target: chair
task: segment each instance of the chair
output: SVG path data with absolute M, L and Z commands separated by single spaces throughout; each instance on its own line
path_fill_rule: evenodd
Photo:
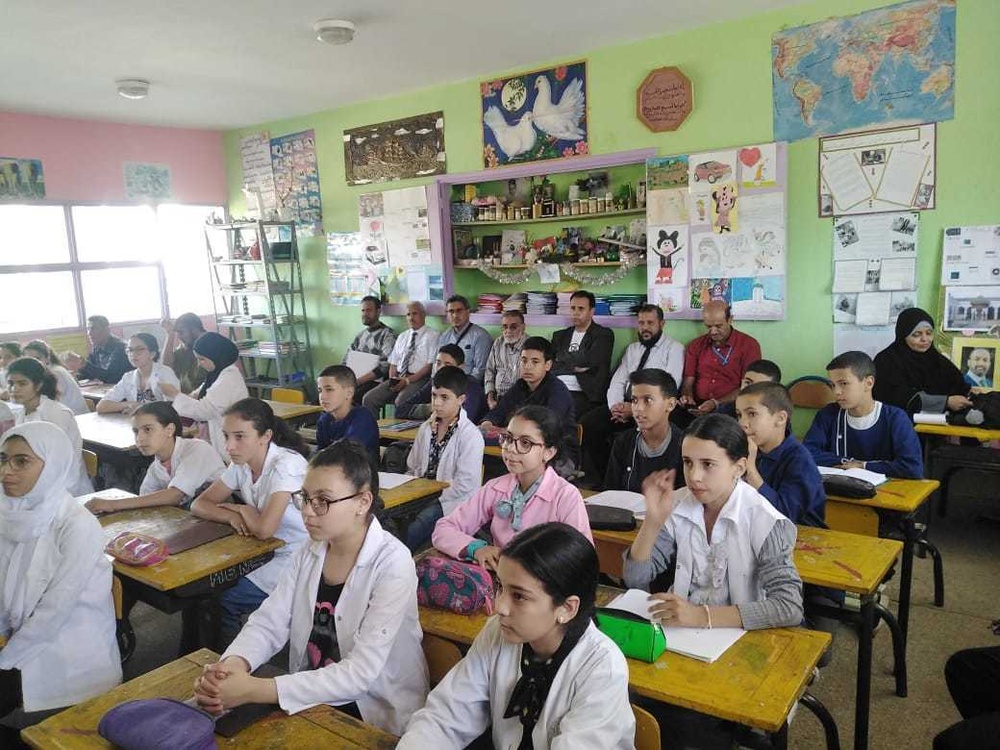
M 636 721 L 635 742 L 636 750 L 659 750 L 661 746 L 661 734 L 658 722 L 650 712 L 633 704 L 630 704 Z
M 92 451 L 84 449 L 82 452 L 83 459 L 87 475 L 92 480 L 97 476 L 98 470 L 98 455 Z
M 123 591 L 121 582 L 117 575 L 112 575 L 112 592 L 116 624 L 116 639 L 119 647 L 121 663 L 125 663 L 133 654 L 136 646 L 136 639 L 134 631 L 128 619 L 124 617 L 123 600 Z
M 787 388 L 794 406 L 803 408 L 820 409 L 835 400 L 832 384 L 828 379 L 820 376 L 807 375 L 797 378 L 788 384 Z
M 425 633 L 423 637 L 422 646 L 426 661 L 428 665 L 430 677 L 430 685 L 433 689 L 444 677 L 462 658 L 462 653 L 454 643 L 443 638 Z
M 296 404 L 300 405 L 305 404 L 305 394 L 301 390 L 286 388 L 271 388 L 271 400 L 284 403 Z

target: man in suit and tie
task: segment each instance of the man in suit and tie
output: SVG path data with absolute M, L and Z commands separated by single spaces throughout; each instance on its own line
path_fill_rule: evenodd
M 398 336 L 388 359 L 389 365 L 389 378 L 365 394 L 361 403 L 377 416 L 382 408 L 392 400 L 397 406 L 404 403 L 417 393 L 427 380 L 438 349 L 438 332 L 426 326 L 426 312 L 422 302 L 410 302 L 407 306 L 408 329 Z
M 573 293 L 570 306 L 572 326 L 555 332 L 551 338 L 555 354 L 555 364 L 552 371 L 566 386 L 573 398 L 577 420 L 581 421 L 586 413 L 605 404 L 610 375 L 610 363 L 614 342 L 614 336 L 611 330 L 594 322 L 595 298 L 589 291 L 580 290 Z

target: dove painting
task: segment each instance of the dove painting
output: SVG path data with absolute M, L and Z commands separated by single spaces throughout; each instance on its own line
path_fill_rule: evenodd
M 584 155 L 590 153 L 587 138 L 586 61 L 581 61 L 544 70 L 539 70 L 481 83 L 480 88 L 482 106 L 484 159 L 486 169 L 511 164 Z

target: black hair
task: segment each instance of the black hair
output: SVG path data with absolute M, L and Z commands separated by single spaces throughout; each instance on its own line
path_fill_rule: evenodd
M 794 410 L 793 403 L 787 389 L 780 382 L 761 382 L 749 384 L 739 392 L 738 396 L 748 396 L 759 395 L 761 404 L 767 408 L 772 414 L 781 411 L 785 411 L 790 421 Z
M 342 387 L 349 387 L 353 389 L 357 389 L 357 376 L 351 368 L 344 365 L 330 365 L 323 369 L 320 373 L 318 377 L 322 378 L 327 377 L 332 378 Z
M 43 363 L 49 366 L 61 364 L 55 353 L 45 340 L 38 339 L 30 341 L 22 347 L 18 355 L 19 357 L 22 353 L 27 357 L 27 350 L 33 350 L 39 352 L 43 355 Z
M 669 373 L 659 368 L 646 368 L 632 372 L 629 376 L 629 381 L 632 386 L 641 385 L 646 385 L 659 387 L 664 398 L 677 398 L 679 394 L 678 388 L 674 377 Z
M 87 320 L 91 325 L 95 325 L 106 328 L 110 327 L 110 323 L 108 318 L 103 315 L 98 315 L 94 315 L 88 316 Z
M 339 468 L 355 492 L 362 492 L 366 488 L 371 491 L 373 500 L 367 516 L 378 515 L 383 506 L 379 496 L 379 484 L 378 467 L 368 449 L 358 441 L 347 437 L 335 441 L 325 448 L 315 453 L 309 461 L 309 468 Z
M 180 315 L 174 322 L 174 329 L 180 326 L 198 331 L 204 332 L 204 325 L 200 317 L 194 313 L 188 312 Z
M 554 358 L 554 352 L 550 341 L 544 337 L 538 336 L 532 336 L 527 338 L 522 346 L 522 352 L 526 350 L 537 351 L 542 353 L 545 361 L 552 361 Z
M 574 527 L 560 522 L 548 522 L 533 526 L 521 532 L 502 549 L 501 555 L 521 565 L 525 571 L 540 582 L 544 591 L 551 597 L 555 606 L 560 606 L 571 596 L 577 596 L 580 601 L 576 616 L 566 624 L 564 638 L 578 639 L 593 619 L 599 574 L 599 561 L 594 545 Z
M 447 299 L 446 304 L 455 303 L 459 303 L 463 305 L 466 309 L 470 309 L 469 300 L 465 296 L 458 294 L 453 294 Z
M 643 313 L 651 313 L 656 315 L 659 321 L 664 321 L 664 313 L 662 308 L 657 305 L 647 303 L 638 307 L 636 311 L 636 316 Z
M 829 371 L 839 369 L 847 369 L 851 371 L 858 380 L 863 380 L 869 376 L 875 377 L 876 373 L 876 369 L 872 358 L 864 352 L 860 351 L 848 351 L 837 356 L 827 364 L 826 369 Z
M 283 420 L 276 417 L 270 405 L 260 399 L 249 397 L 236 402 L 224 411 L 223 416 L 237 416 L 252 423 L 254 430 L 262 436 L 269 429 L 272 433 L 272 442 L 278 446 L 288 448 L 301 454 L 304 458 L 309 458 L 310 452 L 302 437 Z
M 17 374 L 26 378 L 39 388 L 41 394 L 53 400 L 57 399 L 57 380 L 46 365 L 30 357 L 19 357 L 8 366 L 7 373 L 8 380 L 11 375 Z
M 444 366 L 437 371 L 432 380 L 432 387 L 446 389 L 452 392 L 456 396 L 461 396 L 466 394 L 468 389 L 468 376 L 461 368 L 452 366 Z
M 705 414 L 694 420 L 685 432 L 685 438 L 690 437 L 713 442 L 723 449 L 733 462 L 749 457 L 749 446 L 747 436 L 736 420 L 731 416 L 720 414 Z
M 160 353 L 160 347 L 156 337 L 148 333 L 137 333 L 130 336 L 130 338 L 137 338 L 142 341 L 150 352 L 154 362 L 159 361 Z
M 593 310 L 596 306 L 596 298 L 594 294 L 585 290 L 577 290 L 571 294 L 571 299 L 585 298 L 589 301 L 590 307 Z
M 746 368 L 745 372 L 754 372 L 766 376 L 771 382 L 780 383 L 782 379 L 782 373 L 778 364 L 770 360 L 760 359 L 749 364 Z
M 22 354 L 22 350 L 20 346 L 17 342 L 11 341 L 0 343 L 0 349 L 4 349 L 8 351 L 12 356 L 16 357 L 20 357 Z
M 449 343 L 442 346 L 438 349 L 438 352 L 446 354 L 452 357 L 458 365 L 463 365 L 465 361 L 465 354 L 461 348 L 456 344 Z
M 377 310 L 381 310 L 382 305 L 382 301 L 377 297 L 373 295 L 367 295 L 361 298 L 361 302 L 362 304 L 366 302 L 372 302 L 375 306 Z
M 173 425 L 175 429 L 174 434 L 175 439 L 181 438 L 183 434 L 183 426 L 181 418 L 174 408 L 171 403 L 164 401 L 153 401 L 144 403 L 134 412 L 133 417 L 138 416 L 151 416 L 163 427 Z
M 559 448 L 565 439 L 565 428 L 562 418 L 552 410 L 547 407 L 539 405 L 528 405 L 520 407 L 511 417 L 511 421 L 515 418 L 522 418 L 535 424 L 542 436 L 545 447 Z

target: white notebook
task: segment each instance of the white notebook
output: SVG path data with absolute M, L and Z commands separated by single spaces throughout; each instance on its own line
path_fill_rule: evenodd
M 718 628 L 708 629 L 666 626 L 660 625 L 665 637 L 667 650 L 709 663 L 714 662 L 745 634 L 745 630 L 741 628 Z M 622 610 L 650 620 L 649 604 L 649 592 L 636 589 L 629 589 L 609 603 L 606 608 Z
M 590 505 L 612 507 L 619 508 L 632 511 L 636 518 L 644 518 L 646 510 L 645 497 L 640 493 L 628 491 L 612 490 L 607 490 L 585 498 L 585 503 Z
M 379 480 L 379 487 L 386 490 L 395 488 L 417 478 L 411 475 L 387 472 L 378 472 Z
M 887 481 L 886 475 L 864 469 L 856 468 L 844 469 L 833 467 L 818 466 L 821 475 L 842 475 L 852 477 L 869 482 L 873 485 L 877 486 Z

